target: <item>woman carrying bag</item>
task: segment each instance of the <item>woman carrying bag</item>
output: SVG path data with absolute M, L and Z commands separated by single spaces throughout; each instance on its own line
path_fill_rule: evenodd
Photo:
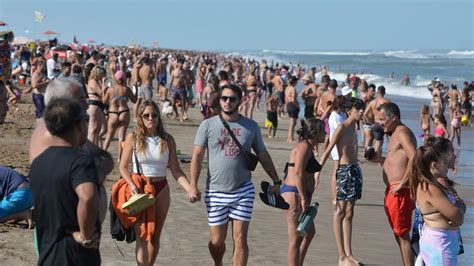
M 135 132 L 128 135 L 124 145 L 120 162 L 120 171 L 121 175 L 128 185 L 133 194 L 152 192 L 156 203 L 148 208 L 155 208 L 155 217 L 146 217 L 150 213 L 148 209 L 133 223 L 134 230 L 136 235 L 136 259 L 138 265 L 153 265 L 158 255 L 161 234 L 170 204 L 170 190 L 166 178 L 168 165 L 174 177 L 187 193 L 190 186 L 189 181 L 180 167 L 176 153 L 176 144 L 174 138 L 169 134 L 165 132 L 158 106 L 152 101 L 144 101 L 141 105 L 137 113 L 137 121 Z M 133 173 L 130 175 L 128 167 L 131 160 L 133 163 Z M 148 222 L 144 227 L 142 219 L 151 218 L 152 223 Z M 143 229 L 147 230 L 152 234 L 143 234 Z M 148 189 L 151 184 L 153 189 Z

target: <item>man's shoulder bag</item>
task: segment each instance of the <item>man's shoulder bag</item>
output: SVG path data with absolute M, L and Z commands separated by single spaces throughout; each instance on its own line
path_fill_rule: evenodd
M 242 146 L 232 131 L 228 123 L 223 119 L 222 115 L 219 115 L 221 121 L 231 137 L 240 150 L 240 155 L 244 161 L 245 166 L 248 170 L 253 171 L 255 170 L 258 163 L 258 157 L 250 151 L 248 151 L 244 150 Z

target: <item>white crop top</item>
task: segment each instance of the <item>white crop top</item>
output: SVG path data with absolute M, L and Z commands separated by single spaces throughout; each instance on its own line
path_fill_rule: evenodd
M 146 137 L 147 145 L 147 149 L 145 153 L 137 153 L 137 156 L 140 166 L 141 173 L 148 177 L 159 177 L 166 176 L 169 159 L 169 149 L 167 145 L 166 145 L 162 154 L 160 154 L 160 148 L 161 138 L 157 136 L 155 137 Z M 137 169 L 134 157 L 132 158 L 133 166 L 133 172 L 137 174 Z

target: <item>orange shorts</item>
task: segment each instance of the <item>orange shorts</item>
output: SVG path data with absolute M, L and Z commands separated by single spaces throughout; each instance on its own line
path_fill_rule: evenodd
M 401 236 L 407 233 L 411 230 L 412 216 L 413 211 L 415 207 L 415 203 L 410 196 L 410 192 L 408 188 L 404 188 L 399 191 L 393 196 L 389 193 L 390 191 L 390 186 L 387 186 L 386 193 L 384 203 L 385 211 L 389 221 L 391 227 L 396 236 Z

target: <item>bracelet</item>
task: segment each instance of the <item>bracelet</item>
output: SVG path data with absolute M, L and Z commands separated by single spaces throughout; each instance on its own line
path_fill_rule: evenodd
M 79 240 L 81 245 L 85 247 L 91 246 L 93 241 L 91 240 L 93 239 L 86 240 L 88 239 L 84 239 L 81 235 L 79 238 Z
M 80 244 L 85 247 L 88 247 L 92 245 L 92 240 L 82 240 Z
M 276 180 L 278 181 L 273 181 L 273 184 L 276 185 L 282 185 L 282 180 Z

